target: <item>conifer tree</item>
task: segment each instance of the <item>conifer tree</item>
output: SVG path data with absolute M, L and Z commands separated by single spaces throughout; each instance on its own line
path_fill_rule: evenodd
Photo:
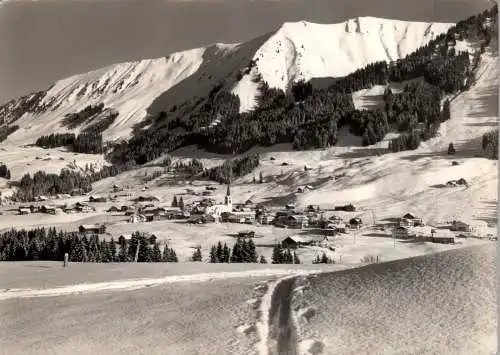
M 184 204 L 183 197 L 181 196 L 178 202 L 178 207 L 179 207 L 181 211 L 184 211 Z
M 224 259 L 224 253 L 222 245 L 223 244 L 219 241 L 217 244 L 216 251 L 216 262 L 221 263 L 225 262 Z
M 225 263 L 229 263 L 230 261 L 230 250 L 226 243 L 224 243 L 223 250 L 223 262 Z
M 174 195 L 173 200 L 171 204 L 171 207 L 178 207 L 178 204 L 177 197 L 178 196 Z
M 109 250 L 111 258 L 110 262 L 111 261 L 112 262 L 116 261 L 117 257 L 117 249 L 116 244 L 113 237 L 112 237 L 109 243 Z
M 283 262 L 283 258 L 282 251 L 281 247 L 277 244 L 273 249 L 272 254 L 272 259 L 271 257 L 272 264 L 282 264 Z
M 264 179 L 262 171 L 259 173 L 259 182 L 261 185 L 264 181 Z
M 162 254 L 158 243 L 154 243 L 152 253 L 152 262 L 161 262 L 162 260 Z
M 259 263 L 262 264 L 267 264 L 267 261 L 263 255 L 261 255 L 260 258 Z
M 211 247 L 210 254 L 210 263 L 218 263 L 219 261 L 217 254 L 217 248 L 215 245 Z
M 455 149 L 452 142 L 451 144 L 450 142 L 448 149 L 448 155 L 454 155 L 456 153 Z
M 202 260 L 202 255 L 201 250 L 200 248 L 196 248 L 196 249 L 193 253 L 192 257 L 192 261 L 197 262 L 201 262 Z
M 294 250 L 293 255 L 293 263 L 296 264 L 301 264 L 301 262 L 298 256 Z

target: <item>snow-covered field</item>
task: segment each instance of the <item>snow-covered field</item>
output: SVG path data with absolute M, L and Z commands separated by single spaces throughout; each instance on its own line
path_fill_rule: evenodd
M 64 270 L 60 264 L 44 262 L 1 264 L 1 275 L 11 275 L 8 281 L 2 276 L 0 297 L 2 346 L 0 354 L 38 354 L 42 348 L 54 354 L 71 353 L 142 354 L 174 351 L 179 354 L 254 354 L 263 355 L 279 353 L 313 354 L 406 353 L 445 354 L 493 354 L 496 348 L 495 245 L 481 246 L 330 273 L 339 266 L 325 267 L 298 265 L 292 267 L 255 265 L 248 270 L 249 265 L 206 265 L 197 263 L 187 268 L 171 264 L 142 265 L 124 264 L 72 264 Z M 149 278 L 136 278 L 146 274 Z
M 298 346 L 301 354 L 353 354 L 489 354 L 496 354 L 497 344 L 496 277 L 496 248 L 494 244 L 426 256 L 330 274 L 324 274 L 297 280 L 292 305 L 298 324 Z

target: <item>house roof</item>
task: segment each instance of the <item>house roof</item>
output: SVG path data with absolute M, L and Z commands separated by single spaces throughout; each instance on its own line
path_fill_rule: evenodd
M 80 225 L 80 228 L 89 229 L 98 229 L 102 227 L 99 225 Z
M 406 213 L 402 218 L 407 219 L 415 219 L 418 218 L 414 215 L 410 213 Z
M 285 240 L 289 239 L 297 243 L 306 243 L 311 241 L 311 239 L 309 238 L 304 237 L 295 235 L 293 236 L 289 236 L 283 239 L 282 242 L 287 241 Z

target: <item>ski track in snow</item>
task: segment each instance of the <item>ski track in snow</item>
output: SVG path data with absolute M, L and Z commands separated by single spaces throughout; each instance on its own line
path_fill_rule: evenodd
M 170 276 L 162 278 L 155 278 L 131 280 L 124 280 L 86 284 L 86 283 L 45 289 L 5 289 L 0 291 L 0 301 L 16 298 L 49 297 L 88 293 L 114 290 L 129 291 L 141 289 L 147 287 L 151 287 L 169 283 L 186 282 L 202 282 L 232 278 L 249 277 L 259 277 L 289 275 L 279 281 L 292 277 L 306 273 L 316 273 L 321 271 L 302 271 L 282 269 L 282 270 L 265 269 L 261 270 L 253 270 L 241 272 L 225 272 Z M 270 290 L 270 294 L 272 297 L 272 290 Z

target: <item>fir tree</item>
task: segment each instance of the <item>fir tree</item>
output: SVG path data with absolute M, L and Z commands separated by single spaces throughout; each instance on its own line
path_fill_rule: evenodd
M 216 262 L 221 263 L 225 262 L 224 257 L 224 252 L 223 247 L 221 242 L 220 241 L 217 243 L 216 252 Z
M 210 263 L 218 263 L 219 261 L 219 259 L 217 255 L 217 248 L 215 245 L 211 247 L 210 254 Z
M 202 260 L 202 255 L 201 250 L 200 248 L 196 248 L 196 249 L 193 253 L 192 257 L 192 261 L 197 262 L 201 262 Z
M 152 253 L 152 262 L 161 262 L 162 260 L 162 254 L 158 243 L 154 243 Z
M 281 247 L 277 244 L 273 249 L 271 258 L 272 264 L 282 264 L 283 262 L 283 258 L 282 251 Z
M 262 264 L 267 264 L 267 261 L 263 255 L 261 255 L 260 258 L 259 263 Z
M 259 172 L 259 182 L 261 185 L 264 181 L 263 173 L 261 172 Z
M 293 263 L 296 264 L 301 264 L 301 262 L 298 256 L 295 252 L 294 250 L 293 255 Z
M 178 196 L 174 195 L 173 200 L 171 204 L 171 207 L 178 207 L 179 203 L 178 205 L 177 197 Z
M 454 155 L 456 153 L 455 149 L 452 142 L 451 144 L 450 142 L 448 149 L 448 155 Z
M 184 211 L 184 204 L 183 197 L 181 196 L 178 203 L 178 207 L 179 207 L 181 211 Z
M 112 237 L 109 243 L 109 247 L 111 259 L 110 261 L 113 262 L 117 260 L 117 251 L 116 244 L 113 237 Z
M 225 263 L 229 263 L 230 261 L 230 250 L 226 243 L 224 243 L 223 250 L 223 262 Z

